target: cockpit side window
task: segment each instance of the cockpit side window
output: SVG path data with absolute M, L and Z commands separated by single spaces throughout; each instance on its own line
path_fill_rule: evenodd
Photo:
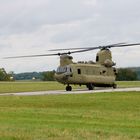
M 100 61 L 99 60 L 99 56 L 97 54 L 96 58 L 96 62 Z
M 72 72 L 72 69 L 70 67 L 66 66 L 64 67 L 58 67 L 56 72 L 59 73 Z

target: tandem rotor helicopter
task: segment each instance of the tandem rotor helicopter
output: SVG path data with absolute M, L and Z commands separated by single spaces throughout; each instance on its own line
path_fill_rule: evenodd
M 68 52 L 56 53 L 49 54 L 33 55 L 21 56 L 9 57 L 5 57 L 6 59 L 13 58 L 33 57 L 52 56 L 56 55 L 60 56 L 60 64 L 57 69 L 55 75 L 54 75 L 56 80 L 61 83 L 66 85 L 66 91 L 71 91 L 72 89 L 72 84 L 77 85 L 86 85 L 89 90 L 93 90 L 95 86 L 96 87 L 110 87 L 117 88 L 117 86 L 115 82 L 115 80 L 117 73 L 117 69 L 113 66 L 117 65 L 112 61 L 112 55 L 110 49 L 110 48 L 117 47 L 123 47 L 140 45 L 140 43 L 131 44 L 121 43 L 117 43 L 119 44 L 115 44 L 104 46 L 81 48 L 75 48 L 61 49 L 49 50 L 52 51 L 66 51 Z M 94 50 L 97 50 L 95 49 L 99 49 L 99 51 L 96 56 L 96 62 L 92 61 L 85 62 L 83 61 L 77 62 L 73 62 L 73 58 L 70 54 L 86 52 Z

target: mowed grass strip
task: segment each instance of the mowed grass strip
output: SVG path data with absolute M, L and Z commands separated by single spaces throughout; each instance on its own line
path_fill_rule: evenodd
M 65 86 L 64 85 L 57 82 L 0 82 L 0 93 L 6 93 L 21 92 L 28 92 L 39 91 L 54 90 L 60 90 L 65 89 Z
M 75 95 L 68 94 L 66 95 L 58 95 L 36 96 L 31 96 L 27 97 L 23 96 L 0 96 L 0 140 L 86 140 L 122 140 L 140 140 L 140 92 L 125 92 L 127 93 L 119 92 L 116 93 L 81 94 Z
M 118 86 L 118 87 L 122 88 L 121 87 L 123 88 L 130 87 L 140 87 L 140 81 L 118 81 L 116 82 Z
M 66 85 L 61 84 L 57 82 L 0 82 L 0 93 L 7 93 L 24 92 L 28 92 L 39 91 L 56 90 L 65 90 Z M 122 82 L 117 82 L 118 88 L 121 87 L 125 87 L 123 88 L 130 87 L 140 87 L 140 81 L 124 81 Z M 78 88 L 76 89 L 82 88 L 86 89 L 86 86 L 83 86 L 81 87 L 77 85 L 77 86 L 72 85 L 73 88 Z

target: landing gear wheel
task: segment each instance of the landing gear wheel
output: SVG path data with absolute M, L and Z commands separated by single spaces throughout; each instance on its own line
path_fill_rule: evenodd
M 66 91 L 72 91 L 72 87 L 70 86 L 66 86 Z
M 113 89 L 115 89 L 117 88 L 117 84 L 113 84 L 112 88 L 113 86 Z
M 94 88 L 93 84 L 89 83 L 91 84 L 87 84 L 87 88 L 90 90 L 93 90 Z

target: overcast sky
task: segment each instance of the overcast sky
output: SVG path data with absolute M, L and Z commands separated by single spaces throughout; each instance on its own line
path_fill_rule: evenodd
M 34 58 L 14 59 L 8 60 L 2 59 L 3 57 L 19 55 L 42 54 L 47 53 L 51 53 L 47 50 L 57 48 L 86 47 L 93 46 L 105 45 L 123 42 L 130 43 L 136 43 L 140 42 L 140 0 L 23 0 L 0 0 L 0 67 L 4 67 L 7 72 L 12 71 L 17 73 L 21 72 L 36 71 L 43 71 L 56 69 L 59 64 L 59 56 L 48 57 Z M 135 47 L 117 48 L 112 48 L 113 60 L 117 63 L 117 67 L 121 67 L 140 66 L 140 46 Z M 88 52 L 80 54 L 73 54 L 74 61 L 83 60 L 94 60 L 97 51 Z

